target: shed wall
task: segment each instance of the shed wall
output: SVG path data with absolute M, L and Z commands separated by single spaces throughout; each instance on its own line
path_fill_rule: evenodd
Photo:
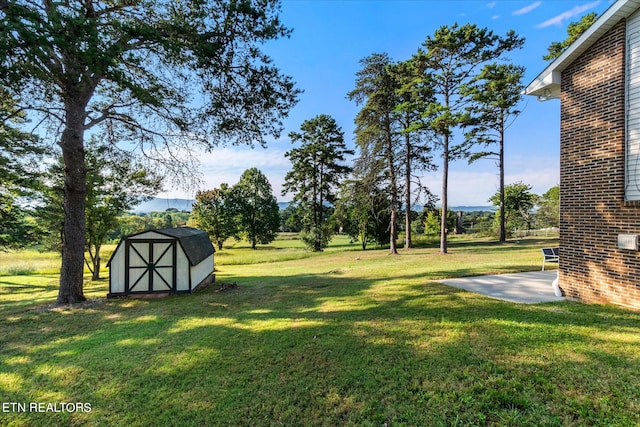
M 621 20 L 562 73 L 561 108 L 561 158 L 560 183 L 561 193 L 560 234 L 560 285 L 568 296 L 595 303 L 613 303 L 640 309 L 640 288 L 638 282 L 640 275 L 640 256 L 638 252 L 617 249 L 617 235 L 626 233 L 640 234 L 640 208 L 625 200 L 625 65 L 626 21 Z
M 110 293 L 125 293 L 125 265 L 124 256 L 125 252 L 124 245 L 124 241 L 121 241 L 118 245 L 109 265 L 110 272 L 109 280 L 110 278 Z
M 212 254 L 204 260 L 199 264 L 191 267 L 191 291 L 214 271 L 214 255 Z
M 190 271 L 190 267 L 188 259 L 182 247 L 178 244 L 177 248 L 176 279 L 176 287 L 177 291 L 190 291 L 190 279 L 189 275 Z

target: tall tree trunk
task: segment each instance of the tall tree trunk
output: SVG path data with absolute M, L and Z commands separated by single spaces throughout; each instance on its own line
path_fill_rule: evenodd
M 323 235 L 324 234 L 323 225 L 324 220 L 323 213 L 323 194 L 324 196 L 323 187 L 323 165 L 321 162 L 320 166 L 319 181 L 319 216 L 317 225 L 316 229 L 315 244 L 315 251 L 323 251 L 322 245 Z
M 393 160 L 394 156 L 390 120 L 388 117 L 387 126 L 387 160 L 389 173 L 391 192 L 391 207 L 390 230 L 390 254 L 398 255 L 396 242 L 397 236 L 397 217 L 398 195 L 396 169 Z
M 441 220 L 440 241 L 440 254 L 447 254 L 447 224 L 448 202 L 447 198 L 448 192 L 448 178 L 449 156 L 449 135 L 445 133 L 443 136 L 443 166 L 442 189 L 442 194 L 441 198 L 442 206 Z
M 100 252 L 101 246 L 96 244 L 95 249 L 95 256 L 93 260 L 93 265 L 92 280 L 97 280 L 101 277 L 99 277 L 101 265 L 100 258 Z
M 504 167 L 504 130 L 502 129 L 500 133 L 500 151 L 499 155 L 500 183 L 500 190 L 499 188 L 500 196 L 499 206 L 500 224 L 500 242 L 506 242 L 506 232 L 505 209 L 505 200 Z
M 86 176 L 84 144 L 83 140 L 85 115 L 84 108 L 71 101 L 67 101 L 65 105 L 66 109 L 66 120 L 65 127 L 62 133 L 60 144 L 62 150 L 64 166 L 64 214 L 62 260 L 59 293 L 55 304 L 64 304 L 81 302 L 86 300 L 83 290 L 84 255 L 86 222 L 85 216 L 86 194 Z
M 405 183 L 405 231 L 405 249 L 408 249 L 412 247 L 411 230 L 411 156 L 412 156 L 410 140 L 410 134 L 405 134 L 406 149 L 405 166 L 406 170 Z

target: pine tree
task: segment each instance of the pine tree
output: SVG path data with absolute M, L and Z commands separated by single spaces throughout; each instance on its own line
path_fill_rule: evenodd
M 561 42 L 553 42 L 548 48 L 548 54 L 542 57 L 543 59 L 549 61 L 557 58 L 581 35 L 595 22 L 598 17 L 597 13 L 593 12 L 583 16 L 579 21 L 570 23 L 567 28 L 567 38 Z
M 470 146 L 478 144 L 486 147 L 494 145 L 498 146 L 498 151 L 484 151 L 466 154 L 470 163 L 482 158 L 490 158 L 496 160 L 499 168 L 499 190 L 500 198 L 499 209 L 500 223 L 499 238 L 500 242 L 506 242 L 505 205 L 505 166 L 504 162 L 505 134 L 506 130 L 513 122 L 520 112 L 517 107 L 522 98 L 521 94 L 524 88 L 522 81 L 525 72 L 524 67 L 507 64 L 492 63 L 485 65 L 479 75 L 461 92 L 470 97 L 472 102 L 469 108 L 470 118 L 464 127 L 471 127 L 470 131 L 465 134 L 465 150 L 469 150 Z
M 398 184 L 399 171 L 397 155 L 401 139 L 397 124 L 398 115 L 396 111 L 399 101 L 397 92 L 398 82 L 392 75 L 390 69 L 392 62 L 387 53 L 370 55 L 360 61 L 362 68 L 356 75 L 356 88 L 349 93 L 348 97 L 362 107 L 355 120 L 356 126 L 356 141 L 361 153 L 358 162 L 368 164 L 360 169 L 374 176 L 365 179 L 372 181 L 377 181 L 376 175 L 384 179 L 389 201 L 390 216 L 389 221 L 390 241 L 390 254 L 397 254 L 397 241 L 398 211 L 400 203 L 400 192 Z
M 329 206 L 335 205 L 337 187 L 344 177 L 350 172 L 351 168 L 344 164 L 347 155 L 351 155 L 355 152 L 346 148 L 343 132 L 332 117 L 325 115 L 320 115 L 308 120 L 301 125 L 300 132 L 291 132 L 289 135 L 293 143 L 299 143 L 300 147 L 291 149 L 286 155 L 292 163 L 292 170 L 286 174 L 283 190 L 283 195 L 289 192 L 294 194 L 293 202 L 299 205 L 306 214 L 303 218 L 303 229 L 306 243 L 315 251 L 320 251 L 327 246 L 333 233 L 332 229 L 326 225 L 326 220 L 329 215 Z
M 443 211 L 448 211 L 448 183 L 450 162 L 460 155 L 460 146 L 454 143 L 455 132 L 468 118 L 466 107 L 469 98 L 460 93 L 462 87 L 474 77 L 477 68 L 488 62 L 498 59 L 505 53 L 522 46 L 525 40 L 517 36 L 513 31 L 509 31 L 505 37 L 496 36 L 491 30 L 470 24 L 462 26 L 455 25 L 438 28 L 432 37 L 428 35 L 419 52 L 412 58 L 417 63 L 422 76 L 417 82 L 432 87 L 437 100 L 429 104 L 423 114 L 424 121 L 416 123 L 419 128 L 426 126 L 438 135 L 442 156 L 442 186 L 441 203 Z M 442 215 L 440 241 L 440 253 L 447 253 L 447 229 L 446 215 Z

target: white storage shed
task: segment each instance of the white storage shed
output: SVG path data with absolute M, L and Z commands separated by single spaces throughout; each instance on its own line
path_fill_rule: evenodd
M 109 290 L 108 297 L 112 297 L 136 294 L 176 293 L 190 293 L 200 285 L 214 280 L 214 248 L 206 232 L 189 227 L 174 228 L 151 230 L 127 236 L 120 241 L 107 265 L 110 269 Z

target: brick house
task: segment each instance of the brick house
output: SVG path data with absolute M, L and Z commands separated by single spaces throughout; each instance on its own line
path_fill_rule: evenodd
M 640 0 L 618 0 L 578 39 L 559 57 L 546 68 L 526 89 L 527 94 L 537 96 L 540 100 L 561 99 L 560 155 L 560 250 L 559 284 L 567 296 L 591 303 L 610 303 L 640 310 L 640 253 L 638 249 L 638 236 L 640 232 Z

